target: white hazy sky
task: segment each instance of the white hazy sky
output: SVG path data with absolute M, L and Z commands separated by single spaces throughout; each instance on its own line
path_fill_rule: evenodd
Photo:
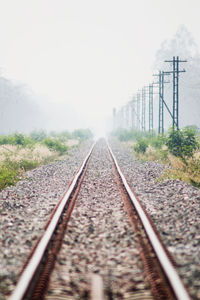
M 57 103 L 63 102 L 67 103 L 78 111 L 99 122 L 103 122 L 104 115 L 112 114 L 113 107 L 117 108 L 129 101 L 134 93 L 144 85 L 150 83 L 152 79 L 152 68 L 157 50 L 165 39 L 172 38 L 180 25 L 184 24 L 192 34 L 198 46 L 200 46 L 200 0 L 63 0 L 0 0 L 0 71 L 1 75 L 18 82 L 26 84 L 35 92 L 48 98 Z

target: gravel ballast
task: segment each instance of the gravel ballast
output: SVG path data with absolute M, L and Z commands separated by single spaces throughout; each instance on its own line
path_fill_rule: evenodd
M 187 183 L 177 180 L 172 180 L 158 181 L 166 167 L 156 162 L 142 162 L 135 160 L 132 149 L 125 144 L 120 143 L 116 141 L 110 141 L 112 149 L 124 174 L 135 193 L 139 198 L 156 226 L 164 243 L 174 259 L 176 263 L 178 271 L 181 277 L 193 299 L 200 299 L 200 190 Z
M 61 299 L 90 299 L 91 283 L 92 274 L 97 274 L 102 277 L 104 289 L 105 299 L 153 299 L 151 293 L 141 259 L 137 240 L 129 221 L 115 178 L 105 142 L 100 140 L 95 147 L 78 196 L 64 239 L 63 245 L 58 257 L 56 265 L 52 275 L 46 300 Z
M 162 182 L 156 181 L 162 174 L 166 166 L 154 162 L 147 162 L 143 163 L 135 160 L 131 150 L 127 145 L 112 141 L 111 147 L 125 176 L 133 189 L 143 204 L 157 228 L 165 244 L 172 255 L 177 265 L 179 273 L 190 293 L 193 299 L 200 299 L 200 220 L 199 216 L 200 190 L 188 184 L 181 181 L 166 180 Z M 7 188 L 0 193 L 0 250 L 0 300 L 7 299 L 7 295 L 12 291 L 15 283 L 18 278 L 21 268 L 34 244 L 43 231 L 44 226 L 52 211 L 65 190 L 89 149 L 91 145 L 85 144 L 78 148 L 72 149 L 66 160 L 41 167 L 26 173 L 26 179 L 17 183 L 16 187 L 11 187 Z M 110 172 L 109 167 L 107 171 L 101 171 L 105 167 L 103 162 L 101 167 L 95 171 L 94 176 L 98 181 L 101 175 L 106 179 L 106 172 Z M 93 230 L 88 222 L 88 235 L 91 239 Z M 89 197 L 87 191 L 83 191 L 83 200 Z M 98 209 L 98 204 L 93 214 L 97 213 Z M 102 189 L 107 193 L 103 182 Z M 79 238 L 79 232 L 77 228 L 77 238 Z M 103 150 L 98 153 L 100 158 Z M 95 189 L 95 186 L 91 185 L 91 189 Z M 93 200 L 97 202 L 96 195 Z M 95 272 L 95 268 L 89 271 Z M 101 194 L 102 200 L 105 196 Z M 69 241 L 67 239 L 66 244 L 68 245 Z M 94 218 L 90 218 L 91 222 Z M 102 226 L 106 226 L 103 222 Z
M 71 148 L 65 160 L 52 163 L 48 165 L 42 166 L 26 173 L 26 179 L 18 182 L 15 186 L 9 187 L 0 192 L 0 280 L 0 300 L 6 299 L 8 294 L 12 291 L 19 276 L 19 273 L 28 256 L 30 251 L 42 233 L 46 222 L 55 206 L 60 198 L 64 193 L 68 185 L 91 147 L 91 142 L 84 143 L 79 147 Z

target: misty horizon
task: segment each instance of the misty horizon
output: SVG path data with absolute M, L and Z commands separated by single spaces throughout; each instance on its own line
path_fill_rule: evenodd
M 200 109 L 200 90 L 199 86 L 200 64 L 200 56 L 199 52 L 200 42 L 198 32 L 199 20 L 197 13 L 200 4 L 197 0 L 188 1 L 161 3 L 157 0 L 145 1 L 136 4 L 131 1 L 125 3 L 120 0 L 97 3 L 90 0 L 86 0 L 84 5 L 78 0 L 78 6 L 71 2 L 59 1 L 32 1 L 28 4 L 23 0 L 19 0 L 10 10 L 10 1 L 0 4 L 0 28 L 2 39 L 2 46 L 0 50 L 0 131 L 5 134 L 17 131 L 29 132 L 36 129 L 55 130 L 72 130 L 78 128 L 90 128 L 96 135 L 103 135 L 112 129 L 112 112 L 114 107 L 118 110 L 132 100 L 134 95 L 145 85 L 150 84 L 153 80 L 152 73 L 169 68 L 163 61 L 177 55 L 188 61 L 184 66 L 186 73 L 180 75 L 180 120 L 181 126 L 194 125 L 200 127 L 199 115 Z M 172 91 L 170 84 L 166 89 L 166 102 L 171 106 Z M 155 96 L 154 105 L 155 113 L 154 128 L 157 129 L 158 100 Z M 170 9 L 171 3 L 175 8 L 179 6 L 180 2 L 179 19 Z M 166 113 L 165 122 L 166 128 L 170 127 L 170 119 Z M 168 22 L 169 11 L 171 15 L 171 23 Z

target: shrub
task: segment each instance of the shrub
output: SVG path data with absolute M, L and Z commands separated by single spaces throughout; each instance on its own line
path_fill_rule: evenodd
M 167 138 L 166 144 L 169 150 L 173 155 L 181 158 L 185 161 L 185 158 L 192 157 L 193 153 L 199 148 L 199 144 L 197 140 L 196 135 L 193 129 L 194 128 L 185 127 L 187 128 L 185 128 L 181 130 L 175 130 L 171 129 Z
M 7 157 L 3 162 L 2 167 L 5 168 L 10 169 L 17 172 L 17 171 L 19 168 L 19 162 L 14 160 L 10 159 L 10 157 Z
M 130 130 L 122 129 L 121 132 L 118 133 L 118 137 L 120 141 L 124 141 L 137 140 L 135 139 L 139 138 L 138 133 L 132 130 Z M 141 135 L 140 136 L 141 138 Z
M 140 139 L 136 144 L 134 147 L 135 152 L 139 153 L 143 153 L 143 154 L 145 153 L 148 146 L 148 144 L 146 140 L 144 139 Z
M 66 145 L 64 145 L 60 142 L 51 138 L 47 138 L 43 141 L 44 145 L 45 145 L 51 150 L 53 150 L 59 152 L 61 154 L 65 154 L 63 153 L 67 152 L 68 148 Z
M 191 184 L 199 188 L 200 188 L 200 159 L 195 159 L 190 162 L 190 167 L 189 165 L 190 169 L 189 169 L 190 171 L 190 178 Z
M 35 161 L 25 160 L 27 159 L 24 159 L 20 160 L 19 164 L 19 168 L 24 170 L 25 171 L 31 170 L 39 166 L 39 162 Z
M 90 129 L 77 129 L 73 131 L 72 136 L 75 138 L 79 138 L 81 141 L 86 140 L 93 137 L 93 135 Z
M 0 145 L 12 144 L 13 146 L 14 142 L 13 137 L 9 136 L 0 136 Z
M 37 142 L 41 142 L 42 141 L 46 138 L 47 138 L 47 133 L 43 130 L 35 130 L 30 133 L 30 138 L 35 141 Z
M 13 145 L 19 145 L 24 147 L 29 145 L 33 145 L 34 143 L 34 141 L 30 138 L 25 135 L 24 135 L 20 133 L 16 133 L 12 135 L 2 136 L 0 136 L 0 145 L 10 144 Z
M 165 146 L 166 140 L 166 136 L 164 135 L 157 135 L 159 136 L 154 136 L 150 139 L 150 143 L 153 147 L 157 149 L 161 149 L 164 144 Z
M 199 144 L 197 140 L 196 131 L 195 133 L 194 128 L 186 127 L 183 129 L 184 139 L 183 150 L 184 156 L 188 157 L 192 156 L 197 149 L 199 149 Z
M 1 164 L 0 173 L 0 190 L 5 188 L 8 186 L 13 185 L 19 180 L 18 176 L 24 172 L 22 171 L 27 171 L 35 168 L 40 164 L 36 161 L 32 161 L 24 159 L 23 159 L 19 161 L 14 161 L 9 158 L 8 158 L 4 160 L 5 161 Z
M 26 142 L 24 141 L 26 140 L 24 135 L 19 133 L 15 133 L 14 136 L 14 141 L 16 145 L 23 145 L 21 146 L 25 145 Z
M 59 134 L 59 140 L 67 141 L 67 140 L 72 138 L 72 134 L 66 130 L 64 131 Z
M 12 169 L 10 169 L 6 167 L 1 167 L 0 170 L 0 190 L 6 188 L 8 186 L 12 185 L 16 183 L 18 179 L 17 176 L 17 172 Z
M 111 135 L 116 137 L 121 141 L 125 141 L 136 140 L 142 137 L 143 135 L 143 133 L 132 129 L 131 130 L 120 128 L 119 128 L 115 130 L 111 133 Z

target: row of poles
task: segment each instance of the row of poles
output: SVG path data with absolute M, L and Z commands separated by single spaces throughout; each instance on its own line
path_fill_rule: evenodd
M 180 70 L 180 63 L 187 62 L 186 60 L 180 60 L 178 55 L 177 57 L 174 56 L 172 60 L 167 60 L 164 62 L 172 63 L 172 71 L 161 71 L 157 74 L 153 74 L 153 76 L 157 77 L 158 81 L 152 83 L 147 86 L 145 86 L 135 95 L 131 101 L 130 101 L 118 111 L 114 108 L 113 111 L 113 123 L 114 129 L 121 128 L 132 129 L 136 129 L 140 131 L 149 131 L 149 133 L 154 133 L 154 95 L 159 94 L 158 124 L 158 134 L 164 134 L 164 116 L 165 109 L 169 114 L 172 121 L 172 126 L 174 130 L 179 130 L 179 73 L 185 72 L 186 69 Z M 170 109 L 166 102 L 164 98 L 164 94 L 165 84 L 170 82 L 166 80 L 167 76 L 171 75 L 172 73 L 173 79 L 173 84 L 172 109 Z M 147 113 L 148 115 L 148 125 L 147 122 Z

